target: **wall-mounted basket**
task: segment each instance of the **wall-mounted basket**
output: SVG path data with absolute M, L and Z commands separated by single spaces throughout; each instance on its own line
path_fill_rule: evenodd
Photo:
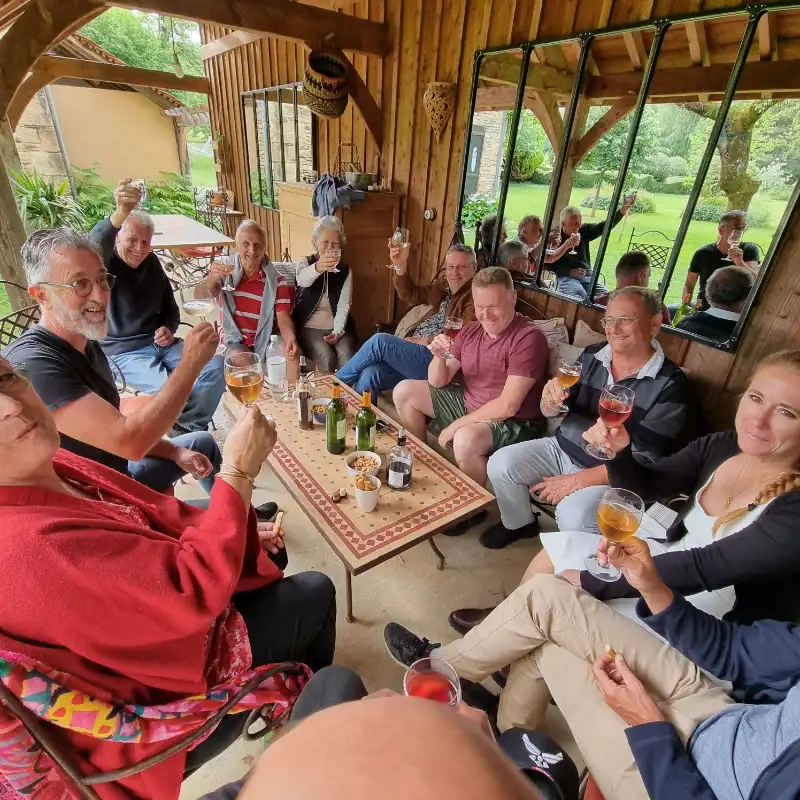
M 322 50 L 313 50 L 309 54 L 305 69 L 303 89 L 303 99 L 308 108 L 315 114 L 322 117 L 334 119 L 342 116 L 348 104 L 348 77 L 349 71 L 346 59 L 335 53 Z

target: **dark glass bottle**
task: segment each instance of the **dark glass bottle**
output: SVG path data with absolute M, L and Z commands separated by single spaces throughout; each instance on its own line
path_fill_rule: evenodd
M 339 455 L 344 453 L 346 446 L 346 407 L 340 396 L 340 387 L 337 383 L 331 386 L 331 399 L 328 404 L 326 412 L 326 445 L 329 453 Z
M 298 418 L 299 427 L 304 430 L 309 430 L 313 429 L 313 417 L 312 413 L 313 397 L 313 392 L 312 392 L 304 356 L 300 358 L 300 374 L 298 380 L 296 391 Z
M 356 417 L 356 449 L 360 451 L 374 451 L 375 447 L 375 439 L 377 419 L 375 413 L 371 407 L 371 391 L 365 390 L 362 396 L 362 406 Z
M 387 457 L 387 483 L 392 489 L 405 490 L 411 486 L 413 461 L 413 453 L 407 445 L 405 429 L 400 428 L 397 435 L 396 446 L 391 449 Z

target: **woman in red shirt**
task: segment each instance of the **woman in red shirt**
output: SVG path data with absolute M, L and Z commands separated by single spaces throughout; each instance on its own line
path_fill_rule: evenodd
M 231 432 L 223 449 L 223 465 L 205 510 L 155 492 L 109 468 L 59 449 L 59 434 L 51 415 L 24 377 L 0 357 L 0 530 L 3 534 L 0 549 L 0 650 L 23 654 L 126 702 L 151 705 L 202 693 L 253 666 L 286 660 L 302 661 L 315 671 L 332 663 L 335 641 L 335 589 L 325 574 L 309 572 L 285 578 L 269 556 L 281 545 L 269 523 L 258 523 L 251 502 L 253 480 L 277 439 L 274 424 L 253 407 Z M 240 734 L 242 714 L 227 717 L 203 744 L 122 782 L 97 786 L 103 798 L 177 798 L 184 771 L 194 769 L 227 747 Z M 135 763 L 164 748 L 163 744 L 118 744 L 52 728 L 53 736 L 64 737 L 86 771 L 118 769 Z

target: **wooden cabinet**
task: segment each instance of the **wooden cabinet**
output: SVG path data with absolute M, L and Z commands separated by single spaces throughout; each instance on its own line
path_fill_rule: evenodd
M 343 259 L 351 268 L 353 275 L 353 292 L 351 312 L 359 340 L 363 341 L 373 334 L 377 323 L 392 323 L 394 316 L 394 302 L 393 271 L 385 267 L 388 262 L 387 243 L 399 222 L 400 196 L 393 192 L 368 193 L 364 201 L 353 205 L 352 209 L 337 208 L 336 215 L 342 220 L 348 241 L 343 248 Z M 314 252 L 309 240 L 316 220 L 312 215 L 312 203 L 313 185 L 294 183 L 278 183 L 282 243 L 295 261 Z

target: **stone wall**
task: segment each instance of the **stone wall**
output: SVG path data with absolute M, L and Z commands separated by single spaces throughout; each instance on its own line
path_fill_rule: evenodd
M 23 168 L 27 172 L 36 171 L 47 179 L 60 181 L 66 179 L 66 168 L 59 147 L 52 119 L 46 99 L 44 90 L 40 90 L 29 104 L 14 132 L 14 136 Z
M 474 114 L 474 125 L 482 127 L 485 134 L 477 187 L 477 193 L 495 196 L 498 192 L 502 162 L 502 152 L 506 131 L 505 119 L 506 111 L 485 111 Z

